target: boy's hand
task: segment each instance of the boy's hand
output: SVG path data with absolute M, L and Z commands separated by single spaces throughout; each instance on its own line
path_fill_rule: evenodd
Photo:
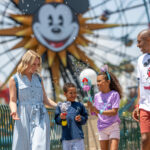
M 135 121 L 139 122 L 139 118 L 140 114 L 139 107 L 138 107 L 134 109 L 132 113 L 132 117 Z
M 67 113 L 62 113 L 61 112 L 60 117 L 62 120 L 66 119 L 66 117 Z
M 80 122 L 81 121 L 81 117 L 82 116 L 78 115 L 75 117 L 75 121 Z

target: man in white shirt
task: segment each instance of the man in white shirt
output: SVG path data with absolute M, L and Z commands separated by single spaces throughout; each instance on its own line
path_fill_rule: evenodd
M 142 150 L 150 150 L 150 29 L 144 29 L 146 30 L 142 30 L 138 35 L 137 40 L 137 48 L 138 46 L 143 54 L 138 58 L 137 71 L 137 77 L 139 81 L 137 104 L 138 105 L 136 105 L 132 115 L 135 120 L 140 122 L 141 135 L 142 145 Z

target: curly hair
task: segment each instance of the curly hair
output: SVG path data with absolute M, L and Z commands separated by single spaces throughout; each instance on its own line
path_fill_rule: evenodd
M 113 73 L 108 71 L 109 74 L 111 79 L 110 80 L 110 89 L 113 90 L 117 91 L 119 94 L 121 99 L 123 95 L 122 88 L 117 78 Z M 106 72 L 101 72 L 97 75 L 99 76 L 100 75 L 104 75 L 105 79 L 105 80 L 109 80 L 108 76 Z

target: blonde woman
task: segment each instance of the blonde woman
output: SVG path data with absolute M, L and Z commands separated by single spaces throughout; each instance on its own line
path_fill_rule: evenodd
M 41 65 L 42 61 L 40 56 L 35 52 L 31 50 L 28 50 L 24 55 L 17 69 L 17 73 L 12 77 L 11 78 L 9 82 L 10 100 L 9 107 L 10 105 L 11 115 L 12 117 L 15 121 L 14 131 L 13 135 L 13 139 L 12 150 L 50 150 L 50 123 L 48 114 L 44 105 L 45 104 L 52 107 L 56 107 L 56 103 L 52 101 L 53 100 L 47 98 L 41 78 L 38 74 L 39 73 L 41 69 Z

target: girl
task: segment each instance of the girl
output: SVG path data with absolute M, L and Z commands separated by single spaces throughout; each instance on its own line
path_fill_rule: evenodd
M 120 137 L 120 127 L 119 129 L 120 120 L 118 115 L 118 111 L 120 102 L 120 98 L 122 97 L 122 90 L 120 85 L 115 75 L 110 72 L 108 72 L 108 67 L 106 66 L 104 66 L 101 70 L 97 77 L 97 84 L 99 91 L 100 92 L 96 94 L 94 98 L 94 102 L 93 107 L 91 104 L 90 107 L 91 111 L 96 113 L 98 117 L 97 125 L 99 132 L 99 137 L 101 150 L 109 150 L 107 149 L 114 150 L 118 150 L 118 145 Z

